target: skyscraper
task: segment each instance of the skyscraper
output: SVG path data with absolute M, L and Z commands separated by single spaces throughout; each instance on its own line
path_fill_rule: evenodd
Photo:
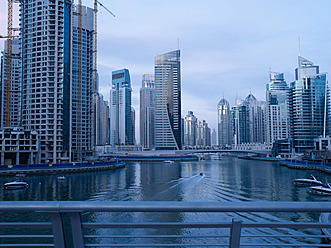
M 154 124 L 155 120 L 155 86 L 154 75 L 148 74 L 144 74 L 142 77 L 142 86 L 140 90 L 140 142 L 143 147 L 148 148 L 155 148 L 155 130 L 154 132 L 155 126 Z
M 103 99 L 104 99 L 102 94 L 98 93 L 96 112 L 97 116 L 96 117 L 96 126 L 97 124 L 96 133 L 96 144 L 98 145 L 102 145 L 109 144 L 109 110 L 108 101 L 104 101 Z
M 214 129 L 212 129 L 211 134 L 211 145 L 213 146 L 217 146 L 217 137 L 216 130 Z
M 71 119 L 72 159 L 76 160 L 88 156 L 92 155 L 94 134 L 93 133 L 93 91 L 94 89 L 93 66 L 94 22 L 94 13 L 93 9 L 83 6 L 81 7 L 82 13 L 82 34 L 81 45 L 79 45 L 79 30 L 78 26 L 79 22 L 77 13 L 78 11 L 78 6 L 74 5 L 72 21 L 72 42 L 73 46 L 72 51 L 72 69 L 71 104 Z M 68 107 L 64 106 L 65 110 Z
M 290 84 L 289 95 L 289 113 L 290 133 L 290 137 L 293 142 L 293 146 L 296 152 L 301 153 L 309 149 L 314 149 L 314 138 L 327 134 L 326 126 L 328 125 L 329 119 L 329 94 L 327 90 L 327 85 L 326 74 L 322 73 L 319 73 L 319 66 L 316 66 L 311 62 L 306 59 L 299 56 L 298 59 L 298 68 L 295 69 L 295 81 Z
M 131 98 L 132 92 L 130 76 L 128 69 L 120 69 L 122 70 L 112 71 L 112 88 L 110 91 L 110 144 L 126 144 L 133 145 L 134 141 L 132 130 L 133 124 L 131 104 Z
M 39 131 L 42 164 L 48 161 L 54 163 L 79 158 L 83 158 L 91 153 L 92 147 L 92 131 L 91 91 L 93 84 L 91 78 L 93 59 L 92 61 L 93 27 L 93 9 L 82 7 L 82 37 L 81 44 L 78 40 L 77 26 L 78 22 L 78 15 L 72 13 L 77 11 L 70 1 L 50 1 L 36 0 L 33 4 L 29 1 L 22 1 L 20 9 L 21 13 L 21 20 L 22 76 L 22 126 L 26 129 Z M 77 75 L 81 71 L 81 80 Z
M 282 73 L 270 72 L 270 81 L 267 85 L 266 93 L 267 115 L 267 143 L 271 145 L 275 142 L 275 140 L 287 139 L 289 134 L 288 117 L 287 111 L 288 105 L 288 88 L 287 84 L 284 79 L 284 74 Z
M 218 104 L 218 145 L 222 148 L 230 146 L 232 143 L 231 125 L 231 121 L 230 106 L 228 101 L 223 98 Z
M 184 122 L 184 135 L 185 139 L 184 144 L 185 142 L 185 147 L 194 147 L 196 144 L 197 126 L 197 119 L 194 115 L 192 111 L 188 111 L 188 113 L 185 117 Z
M 5 48 L 2 53 L 1 60 L 0 85 L 0 129 L 4 129 L 2 128 L 5 127 L 6 109 L 10 109 L 10 127 L 19 127 L 21 119 L 21 76 L 21 63 L 20 48 L 19 39 L 16 38 L 12 40 L 12 48 L 11 71 L 11 86 L 9 103 L 7 103 L 7 99 L 6 95 L 7 89 L 7 57 L 7 41 L 5 41 Z M 9 106 L 6 105 L 9 104 Z
M 196 146 L 203 148 L 207 147 L 211 145 L 210 130 L 209 126 L 208 128 L 208 123 L 204 120 L 199 120 L 197 121 L 196 136 Z
M 237 111 L 238 111 L 237 115 L 238 119 L 238 144 L 247 143 L 262 143 L 266 142 L 266 101 L 258 101 L 253 94 L 250 93 L 245 99 L 238 107 Z
M 181 131 L 182 127 L 181 122 L 181 83 L 180 60 L 180 50 L 176 50 L 162 55 L 156 56 L 155 61 L 155 143 L 156 149 L 163 150 L 177 150 L 181 149 Z

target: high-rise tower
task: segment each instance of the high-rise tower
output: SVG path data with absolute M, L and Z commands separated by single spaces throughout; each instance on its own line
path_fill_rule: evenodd
M 267 115 L 267 143 L 271 145 L 275 142 L 275 140 L 287 139 L 289 134 L 288 117 L 287 111 L 288 103 L 288 88 L 287 84 L 284 79 L 284 74 L 280 73 L 270 72 L 270 81 L 267 85 L 266 93 Z
M 110 91 L 110 144 L 127 144 L 131 145 L 134 144 L 132 117 L 131 98 L 132 93 L 131 82 L 129 73 L 128 69 L 120 69 L 122 70 L 112 71 L 112 88 Z
M 230 108 L 229 102 L 223 98 L 218 104 L 218 145 L 222 148 L 229 147 L 232 143 L 231 121 L 231 117 Z
M 289 91 L 289 113 L 290 133 L 290 137 L 293 142 L 293 146 L 296 152 L 301 153 L 309 149 L 314 149 L 314 139 L 322 135 L 325 136 L 327 133 L 326 126 L 328 126 L 329 118 L 329 94 L 327 90 L 327 83 L 326 74 L 322 73 L 319 73 L 319 66 L 316 66 L 311 62 L 299 56 L 298 63 L 299 61 L 298 67 L 295 71 L 295 81 L 291 83 Z
M 10 127 L 20 127 L 21 115 L 21 63 L 20 48 L 19 39 L 16 38 L 12 40 L 11 70 L 11 95 L 10 93 L 11 98 L 9 104 L 10 106 L 7 109 L 6 95 L 6 85 L 8 56 L 7 53 L 7 41 L 5 41 L 5 48 L 2 53 L 1 60 L 0 85 L 0 129 L 2 129 L 6 126 L 5 123 L 6 109 L 10 110 Z
M 94 86 L 93 69 L 93 56 L 94 34 L 94 10 L 84 6 L 81 7 L 82 17 L 81 36 L 82 34 L 81 44 L 79 44 L 79 29 L 78 6 L 74 5 L 72 20 L 72 44 L 73 44 L 71 53 L 72 57 L 72 69 L 71 100 L 71 107 L 63 106 L 67 117 L 67 110 L 71 108 L 71 150 L 73 160 L 82 159 L 92 155 L 93 145 L 93 132 L 93 92 Z M 67 138 L 65 135 L 64 137 L 65 141 Z M 82 58 L 79 60 L 78 56 Z
M 64 161 L 70 161 L 78 157 L 82 159 L 90 153 L 92 141 L 91 123 L 92 115 L 90 103 L 93 82 L 91 78 L 92 65 L 93 23 L 93 10 L 86 8 L 82 8 L 82 42 L 78 45 L 77 25 L 78 16 L 70 0 L 52 0 L 48 1 L 40 0 L 31 1 L 23 0 L 21 4 L 21 41 L 22 73 L 22 126 L 29 130 L 35 130 L 39 132 L 41 152 L 41 163 L 47 162 L 56 163 Z M 81 56 L 81 67 L 77 62 L 79 52 Z M 79 70 L 83 76 L 78 80 Z M 77 122 L 78 113 L 81 116 Z M 77 150 L 78 145 L 81 149 Z
M 182 138 L 181 131 L 182 126 L 181 123 L 181 84 L 180 61 L 180 50 L 176 50 L 162 55 L 156 56 L 155 61 L 155 145 L 157 150 L 177 150 L 181 149 Z
M 197 119 L 193 113 L 192 111 L 188 111 L 188 113 L 185 117 L 184 122 L 184 135 L 185 139 L 184 144 L 185 142 L 185 147 L 194 147 L 196 144 L 197 126 Z
M 155 146 L 155 116 L 155 86 L 154 75 L 144 74 L 142 78 L 142 86 L 140 90 L 140 142 L 143 147 L 148 148 L 154 148 Z

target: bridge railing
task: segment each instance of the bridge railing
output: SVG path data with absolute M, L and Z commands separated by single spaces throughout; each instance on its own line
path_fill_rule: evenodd
M 73 247 L 77 248 L 86 247 L 229 247 L 233 248 L 249 246 L 264 247 L 330 247 L 330 244 L 321 243 L 331 237 L 322 233 L 321 229 L 325 230 L 330 236 L 331 223 L 323 222 L 282 221 L 282 219 L 264 219 L 258 218 L 247 221 L 242 213 L 262 213 L 273 212 L 277 213 L 286 212 L 295 213 L 299 212 L 314 213 L 327 215 L 331 210 L 331 204 L 327 202 L 164 202 L 160 201 L 128 202 L 106 202 L 84 201 L 77 202 L 65 201 L 54 202 L 46 201 L 2 201 L 0 205 L 0 222 L 7 215 L 12 216 L 21 216 L 21 221 L 9 221 L 0 223 L 0 247 Z M 198 215 L 204 213 L 228 213 L 229 221 L 222 221 L 216 217 L 212 220 L 201 221 L 199 217 L 195 221 L 185 221 L 184 216 L 176 215 L 178 219 L 169 217 L 169 213 Z M 123 218 L 122 222 L 118 222 L 119 218 L 112 218 L 118 214 L 131 213 L 149 213 L 146 219 L 142 216 L 134 218 Z M 35 215 L 41 214 L 49 216 L 41 221 L 25 222 L 28 213 L 29 221 Z M 85 219 L 86 215 L 92 215 L 98 213 L 98 218 L 93 217 Z M 156 223 L 151 216 L 156 214 L 160 217 Z

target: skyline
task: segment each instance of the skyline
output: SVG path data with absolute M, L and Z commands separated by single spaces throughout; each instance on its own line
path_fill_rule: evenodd
M 327 32 L 329 23 L 326 18 L 331 3 L 327 1 L 311 2 L 299 1 L 267 3 L 261 0 L 252 2 L 238 1 L 233 2 L 217 1 L 208 1 L 209 5 L 203 3 L 184 0 L 178 3 L 174 1 L 160 2 L 127 0 L 119 2 L 102 1 L 102 3 L 116 15 L 115 19 L 99 6 L 98 25 L 98 69 L 100 81 L 100 88 L 105 100 L 109 100 L 111 77 L 111 72 L 123 68 L 129 69 L 132 81 L 133 95 L 133 106 L 139 114 L 139 92 L 143 74 L 152 74 L 154 70 L 154 60 L 157 55 L 176 50 L 178 38 L 181 52 L 182 90 L 182 119 L 188 111 L 192 111 L 197 118 L 206 120 L 212 129 L 217 129 L 217 104 L 224 97 L 233 107 L 235 98 L 243 99 L 251 92 L 259 100 L 265 100 L 266 85 L 269 81 L 269 70 L 280 72 L 284 73 L 287 84 L 294 81 L 294 70 L 297 66 L 297 57 L 299 53 L 298 42 L 298 36 L 301 41 L 301 56 L 320 66 L 322 72 L 328 72 L 331 67 L 330 57 L 331 57 L 328 41 L 331 34 Z M 7 24 L 7 2 L 3 0 L 0 4 L 0 34 L 5 36 Z M 14 27 L 18 26 L 17 3 L 16 5 Z M 93 0 L 84 0 L 82 4 L 92 7 Z M 5 40 L 1 39 L 0 50 L 3 50 Z M 140 120 L 137 114 L 136 123 Z M 138 124 L 135 131 L 139 130 Z

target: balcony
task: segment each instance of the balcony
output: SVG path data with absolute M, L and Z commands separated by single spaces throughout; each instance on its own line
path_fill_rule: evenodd
M 320 233 L 321 229 L 328 231 L 331 227 L 331 223 L 280 221 L 262 221 L 257 217 L 249 221 L 245 221 L 235 218 L 221 222 L 216 218 L 211 222 L 187 222 L 181 217 L 184 213 L 193 215 L 204 214 L 219 216 L 220 212 L 238 216 L 242 213 L 290 212 L 325 213 L 331 212 L 331 204 L 327 202 L 176 202 L 147 201 L 141 202 L 124 201 L 120 202 L 64 201 L 1 201 L 0 206 L 0 211 L 6 214 L 21 213 L 32 215 L 44 214 L 48 215 L 51 221 L 39 222 L 25 222 L 26 220 L 18 218 L 20 222 L 0 222 L 0 228 L 6 230 L 5 235 L 0 235 L 1 246 L 22 247 L 40 246 L 69 247 L 158 247 L 229 247 L 233 248 L 249 246 L 264 247 L 330 247 L 330 244 L 321 244 L 321 239 L 330 237 Z M 126 213 L 132 215 L 141 213 L 139 224 L 130 222 L 131 218 L 123 218 L 123 222 L 112 222 L 112 214 L 120 215 Z M 85 222 L 86 213 L 95 214 L 102 213 L 102 222 L 91 222 L 89 217 Z M 160 216 L 161 222 L 151 221 L 151 216 L 156 215 Z M 174 214 L 182 221 L 177 221 L 168 215 Z M 12 229 L 19 230 L 12 233 Z M 45 233 L 46 228 L 49 232 Z

